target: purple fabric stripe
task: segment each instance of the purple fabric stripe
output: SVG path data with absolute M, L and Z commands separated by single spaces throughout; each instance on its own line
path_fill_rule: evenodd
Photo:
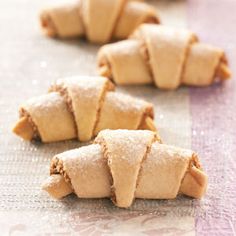
M 197 235 L 236 235 L 236 82 L 234 77 L 232 81 L 227 81 L 221 85 L 215 85 L 211 87 L 202 89 L 190 88 L 190 102 L 192 122 L 192 148 L 199 152 L 203 165 L 209 176 L 209 188 L 206 197 L 201 203 L 198 216 L 196 218 L 196 229 Z M 226 51 L 233 73 L 236 74 L 236 0 L 189 0 L 188 5 L 188 13 L 189 27 L 199 34 L 201 41 L 208 42 L 223 47 Z

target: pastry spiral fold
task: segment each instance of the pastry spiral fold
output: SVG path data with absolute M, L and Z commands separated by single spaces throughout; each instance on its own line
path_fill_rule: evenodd
M 199 42 L 197 36 L 193 33 L 187 30 L 181 29 L 176 29 L 164 26 L 151 24 L 141 24 L 135 31 L 128 40 L 110 44 L 103 46 L 98 53 L 98 71 L 100 75 L 105 75 L 118 84 L 146 84 L 153 83 L 160 89 L 177 89 L 181 84 L 193 86 L 207 86 L 218 80 L 221 81 L 230 78 L 231 73 L 228 67 L 227 60 L 223 50 L 219 48 L 204 44 Z
M 159 18 L 154 8 L 148 4 L 139 1 L 117 0 L 81 0 L 76 3 L 68 5 L 50 8 L 43 10 L 40 14 L 40 20 L 42 28 L 46 35 L 53 37 L 61 37 L 59 38 L 86 36 L 89 41 L 96 43 L 104 43 L 108 42 L 112 39 L 122 39 L 127 38 L 130 33 L 139 25 L 142 23 L 159 23 Z
M 154 132 L 146 130 L 103 130 L 98 135 L 93 144 L 59 154 L 54 157 L 51 162 L 50 176 L 44 183 L 42 187 L 45 190 L 53 197 L 59 199 L 73 192 L 80 198 L 103 198 L 110 197 L 116 206 L 121 207 L 129 207 L 135 198 L 154 199 L 174 199 L 178 194 L 182 194 L 196 198 L 200 198 L 204 195 L 207 185 L 207 177 L 201 168 L 196 154 L 192 151 L 162 144 Z
M 13 129 L 16 134 L 27 140 L 31 140 L 35 138 L 39 138 L 44 142 L 49 142 L 65 140 L 77 138 L 81 141 L 87 141 L 92 139 L 100 130 L 107 129 L 117 129 L 121 128 L 128 129 L 146 129 L 155 130 L 155 126 L 153 122 L 154 113 L 152 104 L 114 91 L 114 86 L 106 77 L 78 76 L 58 80 L 50 88 L 50 93 L 30 99 L 23 104 L 20 109 L 20 119 Z

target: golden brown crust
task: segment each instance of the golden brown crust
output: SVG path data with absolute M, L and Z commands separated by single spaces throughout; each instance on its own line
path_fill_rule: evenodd
M 38 131 L 37 127 L 29 113 L 24 109 L 22 107 L 19 112 L 20 114 L 20 118 L 13 128 L 12 131 L 19 136 L 28 141 L 30 141 L 36 139 L 40 139 L 40 135 Z
M 105 63 L 105 61 L 99 65 L 98 72 L 99 75 L 106 77 L 112 80 L 112 77 L 111 68 L 110 68 L 108 63 Z
M 33 139 L 34 135 L 34 130 L 32 126 L 27 117 L 21 117 L 16 124 L 13 129 L 13 132 L 19 136 L 20 136 L 24 139 L 30 141 Z
M 223 56 L 219 63 L 218 67 L 216 69 L 216 77 L 223 81 L 226 80 L 230 79 L 232 74 L 230 70 L 226 59 L 225 56 Z
M 45 10 L 41 12 L 39 17 L 40 21 L 40 23 L 43 33 L 49 37 L 54 37 L 58 36 L 56 28 L 53 21 L 50 16 L 46 10 Z
M 148 106 L 150 107 L 147 107 L 145 112 L 144 113 L 138 128 L 140 130 L 150 130 L 156 132 L 157 132 L 157 128 L 154 122 L 154 111 L 152 106 Z
M 192 160 L 190 161 L 188 169 L 183 178 L 180 188 L 179 193 L 181 193 L 194 198 L 200 198 L 205 194 L 208 182 L 208 180 L 207 176 L 203 171 L 200 164 L 196 154 L 194 153 L 192 157 Z
M 180 188 L 180 192 L 188 196 L 195 198 L 200 198 L 205 194 L 206 190 L 207 182 L 208 182 L 207 177 L 205 173 L 199 169 L 195 167 L 192 167 L 186 174 L 183 180 Z
M 144 20 L 143 24 L 144 23 L 153 24 L 160 24 L 161 23 L 159 18 L 155 16 L 147 16 Z
M 157 129 L 152 118 L 148 116 L 144 116 L 144 118 L 141 123 L 138 129 L 143 130 L 150 130 L 156 132 L 157 132 Z

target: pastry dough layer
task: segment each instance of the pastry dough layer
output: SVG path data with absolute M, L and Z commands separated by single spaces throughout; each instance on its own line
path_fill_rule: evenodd
M 182 84 L 193 86 L 207 86 L 217 81 L 222 81 L 228 79 L 231 75 L 226 58 L 222 49 L 198 42 L 197 36 L 191 31 L 153 24 L 142 24 L 130 35 L 130 39 L 115 43 L 105 45 L 99 50 L 97 59 L 98 71 L 99 75 L 105 75 L 118 84 L 124 85 L 127 84 L 143 84 L 154 83 L 159 89 L 176 89 Z
M 130 96 L 115 92 L 113 84 L 106 77 L 92 76 L 77 76 L 58 80 L 48 89 L 51 93 L 30 99 L 21 106 L 20 110 L 25 112 L 20 112 L 21 117 L 13 129 L 16 134 L 27 140 L 31 140 L 38 137 L 44 142 L 48 142 L 59 141 L 77 138 L 81 141 L 89 141 L 100 131 L 104 129 L 116 129 L 120 128 L 127 129 L 143 129 L 156 130 L 153 120 L 153 108 L 152 104 Z
M 129 207 L 135 198 L 156 199 L 174 199 L 178 194 L 182 194 L 196 198 L 201 198 L 205 193 L 207 186 L 207 176 L 202 170 L 196 154 L 192 151 L 168 145 L 162 144 L 154 132 L 143 130 L 102 130 L 95 140 L 95 143 L 82 148 L 71 150 L 57 155 L 51 160 L 54 167 L 51 172 L 51 176 L 58 175 L 65 180 L 78 196 L 84 198 L 97 198 L 110 197 L 117 207 Z M 43 187 L 51 196 L 56 197 L 54 193 L 56 190 L 58 196 L 65 195 L 65 189 L 60 195 L 60 187 L 51 180 L 47 180 Z
M 50 8 L 43 10 L 40 14 L 40 18 L 41 26 L 43 30 L 48 36 L 55 37 L 55 36 L 63 38 L 70 37 L 75 37 L 84 35 L 85 32 L 80 12 L 80 7 L 81 9 L 80 3 L 76 3 L 78 4 L 70 4 L 57 7 Z
M 74 122 L 73 117 L 70 111 L 69 111 L 66 103 L 59 93 L 53 92 L 48 94 L 37 97 L 30 99 L 23 104 L 22 108 L 27 111 L 35 125 L 37 126 L 40 137 L 43 142 L 48 142 L 57 141 L 76 138 L 76 134 Z
M 155 8 L 148 4 L 136 1 L 122 0 L 77 0 L 77 3 L 55 7 L 47 8 L 40 13 L 40 20 L 43 31 L 47 36 L 64 38 L 71 37 L 86 36 L 89 41 L 96 43 L 104 43 L 108 42 L 112 39 L 122 39 L 127 38 L 129 34 L 133 32 L 137 26 L 143 23 L 159 23 L 159 17 L 155 10 Z

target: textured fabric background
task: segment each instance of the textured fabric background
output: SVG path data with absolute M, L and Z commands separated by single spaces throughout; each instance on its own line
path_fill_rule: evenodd
M 235 162 L 236 142 L 236 84 L 235 79 L 222 85 L 217 85 L 204 89 L 190 89 L 190 103 L 192 122 L 192 148 L 198 151 L 202 157 L 202 161 L 209 175 L 209 187 L 207 195 L 203 203 L 204 216 L 196 217 L 196 231 L 200 236 L 207 233 L 210 235 L 236 235 L 236 166 Z M 211 0 L 189 0 L 188 15 L 189 25 L 199 34 L 200 38 L 206 42 L 211 42 L 226 49 L 227 56 L 229 57 L 230 65 L 234 75 L 236 71 L 236 32 L 235 28 L 236 22 L 236 1 L 232 0 L 221 0 L 217 1 Z
M 200 153 L 202 162 L 210 177 L 209 193 L 202 201 L 192 200 L 188 198 L 179 198 L 173 201 L 151 201 L 137 200 L 130 210 L 116 209 L 109 200 L 82 200 L 72 196 L 60 201 L 54 201 L 45 193 L 40 190 L 41 183 L 48 175 L 50 158 L 55 154 L 84 144 L 73 141 L 63 142 L 44 145 L 39 143 L 26 143 L 11 133 L 11 127 L 17 119 L 19 105 L 26 99 L 46 92 L 49 84 L 54 80 L 59 77 L 81 74 L 95 74 L 95 57 L 98 47 L 81 40 L 70 40 L 64 41 L 48 39 L 41 35 L 38 24 L 37 13 L 48 1 L 43 0 L 1 0 L 0 5 L 0 184 L 0 235 L 79 235 L 131 235 L 192 235 L 196 232 L 201 235 L 224 234 L 235 235 L 235 179 L 235 166 L 233 154 L 235 150 L 235 107 L 236 103 L 235 94 L 235 82 L 229 82 L 223 86 L 215 86 L 205 89 L 194 89 L 182 88 L 173 92 L 162 92 L 150 86 L 118 88 L 124 92 L 154 102 L 156 115 L 155 120 L 164 142 L 194 149 Z M 233 61 L 236 56 L 234 43 L 236 35 L 233 28 L 236 22 L 236 18 L 233 13 L 236 9 L 234 0 L 221 0 L 217 1 L 205 0 L 178 1 L 168 0 L 151 1 L 160 11 L 163 23 L 183 27 L 187 25 L 197 31 L 203 40 L 222 46 L 227 49 L 233 69 Z M 57 4 L 58 0 L 49 2 Z

